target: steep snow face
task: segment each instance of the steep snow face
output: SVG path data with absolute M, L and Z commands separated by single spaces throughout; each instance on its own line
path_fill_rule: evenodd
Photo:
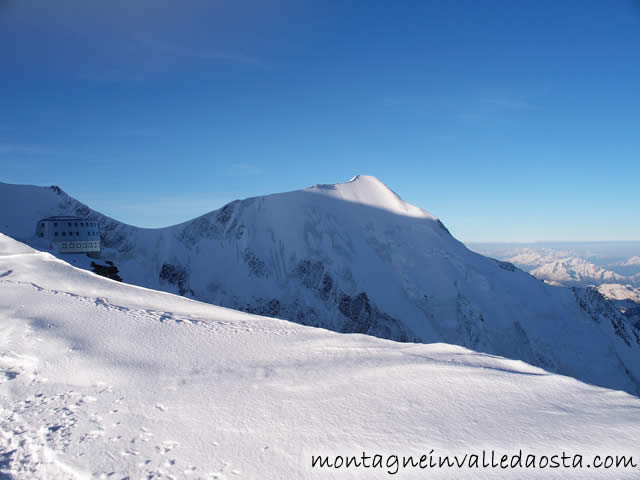
M 114 262 L 125 282 L 176 293 L 223 306 L 343 332 L 365 333 L 395 340 L 425 342 L 445 342 L 516 359 L 600 385 L 637 392 L 640 375 L 639 341 L 636 332 L 618 316 L 601 318 L 598 313 L 608 304 L 600 294 L 581 298 L 578 291 L 549 286 L 509 264 L 475 254 L 455 239 L 435 216 L 407 204 L 375 177 L 357 176 L 349 182 L 236 201 L 189 222 L 162 229 L 137 229 L 100 215 L 57 189 L 1 185 L 0 197 L 10 199 L 23 188 L 19 223 L 0 213 L 0 222 L 6 232 L 41 248 L 28 227 L 41 216 L 68 213 L 99 221 L 105 258 Z M 88 269 L 89 258 L 68 256 L 62 258 Z
M 49 254 L 32 250 L 0 233 L 0 478 L 73 480 L 93 478 L 222 479 L 397 478 L 474 479 L 638 479 L 639 468 L 588 469 L 595 455 L 628 455 L 638 464 L 640 437 L 640 400 L 632 395 L 599 388 L 516 361 L 444 344 L 425 345 L 393 342 L 362 335 L 344 335 L 204 304 L 169 294 L 118 283 L 72 267 Z M 366 468 L 312 469 L 312 455 L 396 455 L 400 456 L 443 455 L 481 455 L 483 449 L 501 454 L 530 456 L 583 455 L 582 468 L 492 468 L 396 469 L 392 463 Z

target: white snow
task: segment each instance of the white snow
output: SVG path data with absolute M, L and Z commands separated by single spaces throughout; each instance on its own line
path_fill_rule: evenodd
M 626 266 L 640 266 L 640 256 L 634 256 L 627 259 L 623 262 L 622 261 L 621 265 Z
M 543 248 L 541 249 L 524 248 L 518 250 L 516 254 L 505 258 L 504 259 L 519 266 L 526 267 L 538 267 L 548 263 L 552 263 L 560 259 L 570 257 L 570 252 Z
M 576 285 L 581 286 L 594 284 L 599 285 L 603 283 L 620 283 L 629 279 L 624 276 L 597 266 L 590 262 L 580 257 L 564 257 L 544 264 L 530 271 L 531 274 L 538 278 L 556 283 L 561 285 L 570 286 Z
M 598 286 L 598 290 L 607 298 L 615 300 L 630 300 L 637 303 L 640 303 L 640 288 L 635 288 L 630 285 L 612 284 L 605 284 Z
M 354 203 L 369 206 L 401 215 L 420 218 L 437 219 L 433 215 L 419 208 L 405 202 L 394 192 L 376 177 L 364 175 L 356 175 L 348 182 L 334 184 L 316 185 L 305 190 L 307 192 L 321 194 L 332 198 Z
M 344 332 L 367 333 L 386 338 L 459 345 L 477 351 L 523 361 L 600 386 L 636 393 L 640 390 L 640 335 L 599 296 L 549 286 L 510 265 L 473 253 L 451 235 L 437 218 L 406 203 L 375 177 L 357 175 L 350 182 L 316 186 L 302 190 L 241 200 L 180 225 L 159 229 L 141 229 L 118 222 L 90 209 L 57 189 L 0 184 L 0 203 L 16 205 L 11 212 L 0 210 L 0 230 L 41 249 L 48 247 L 33 237 L 37 219 L 56 214 L 72 214 L 100 222 L 104 259 L 114 261 L 126 283 L 177 293 L 206 302 Z M 92 259 L 85 256 L 59 255 L 64 260 L 89 270 Z
M 505 246 L 501 244 L 479 244 L 478 252 L 510 262 L 550 284 L 564 286 L 581 286 L 611 284 L 634 284 L 639 287 L 640 275 L 634 275 L 640 264 L 638 256 L 631 256 L 621 260 L 612 260 L 611 255 L 621 256 L 627 251 L 638 251 L 640 246 L 628 246 L 623 242 L 609 242 L 599 249 L 597 245 L 588 248 L 580 244 L 568 244 L 563 247 L 519 247 L 509 244 Z M 615 246 L 619 246 L 620 252 L 615 252 Z
M 0 390 L 0 479 L 142 478 L 236 478 L 261 479 L 352 478 L 435 478 L 492 479 L 639 478 L 639 468 L 604 470 L 585 469 L 507 470 L 402 470 L 394 477 L 382 470 L 311 470 L 311 455 L 376 453 L 405 455 L 475 453 L 487 448 L 506 453 L 527 452 L 550 455 L 566 452 L 585 455 L 585 465 L 592 455 L 635 455 L 640 464 L 640 400 L 626 393 L 595 387 L 526 364 L 450 345 L 398 343 L 361 335 L 347 335 L 251 315 L 101 278 L 0 235 Z

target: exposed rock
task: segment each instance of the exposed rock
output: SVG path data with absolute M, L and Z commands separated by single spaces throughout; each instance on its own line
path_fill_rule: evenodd
M 519 269 L 513 264 L 509 262 L 503 261 L 496 259 L 492 258 L 493 262 L 494 260 L 498 266 L 504 270 L 512 272 L 513 272 Z
M 252 249 L 247 248 L 244 250 L 244 254 L 243 258 L 249 269 L 250 276 L 254 276 L 259 278 L 264 277 L 268 277 L 268 272 L 264 261 L 260 259 Z
M 620 337 L 629 347 L 633 341 L 640 344 L 640 336 L 632 329 L 627 327 L 626 319 L 611 304 L 595 287 L 580 288 L 572 286 L 571 290 L 575 296 L 580 307 L 587 312 L 592 319 L 597 323 L 604 321 L 610 322 L 616 335 Z
M 277 317 L 281 310 L 280 300 L 274 298 L 266 302 L 260 298 L 256 304 L 250 305 L 246 305 L 240 309 L 246 312 L 254 314 L 259 315 L 271 317 Z
M 110 279 L 122 282 L 122 278 L 120 277 L 118 268 L 110 261 L 106 261 L 106 265 L 100 265 L 95 262 L 91 262 L 92 271 L 97 274 Z
M 189 276 L 187 270 L 183 267 L 179 265 L 166 264 L 163 264 L 159 275 L 160 279 L 165 280 L 169 283 L 177 286 L 180 295 L 184 295 L 189 291 L 193 296 L 193 291 L 188 288 L 188 278 Z
M 439 227 L 443 230 L 448 234 L 451 235 L 450 231 L 448 229 L 443 223 L 441 220 L 437 219 L 436 221 Z

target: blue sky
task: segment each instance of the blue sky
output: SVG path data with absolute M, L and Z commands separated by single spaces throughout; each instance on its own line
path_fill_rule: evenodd
M 638 184 L 640 177 L 640 3 L 632 1 L 363 1 L 289 2 L 116 0 L 112 2 L 0 0 L 0 180 L 12 183 L 55 184 L 96 209 L 128 223 L 143 226 L 165 226 L 195 217 L 234 199 L 347 180 L 357 173 L 375 175 L 408 201 L 436 214 L 462 241 L 640 240 Z

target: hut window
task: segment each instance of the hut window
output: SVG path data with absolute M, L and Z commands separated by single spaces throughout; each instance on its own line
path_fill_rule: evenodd
M 54 235 L 55 236 L 57 237 L 58 236 L 58 232 L 55 232 Z
M 54 227 L 56 227 L 58 226 L 57 222 L 54 222 L 53 226 L 54 224 Z

